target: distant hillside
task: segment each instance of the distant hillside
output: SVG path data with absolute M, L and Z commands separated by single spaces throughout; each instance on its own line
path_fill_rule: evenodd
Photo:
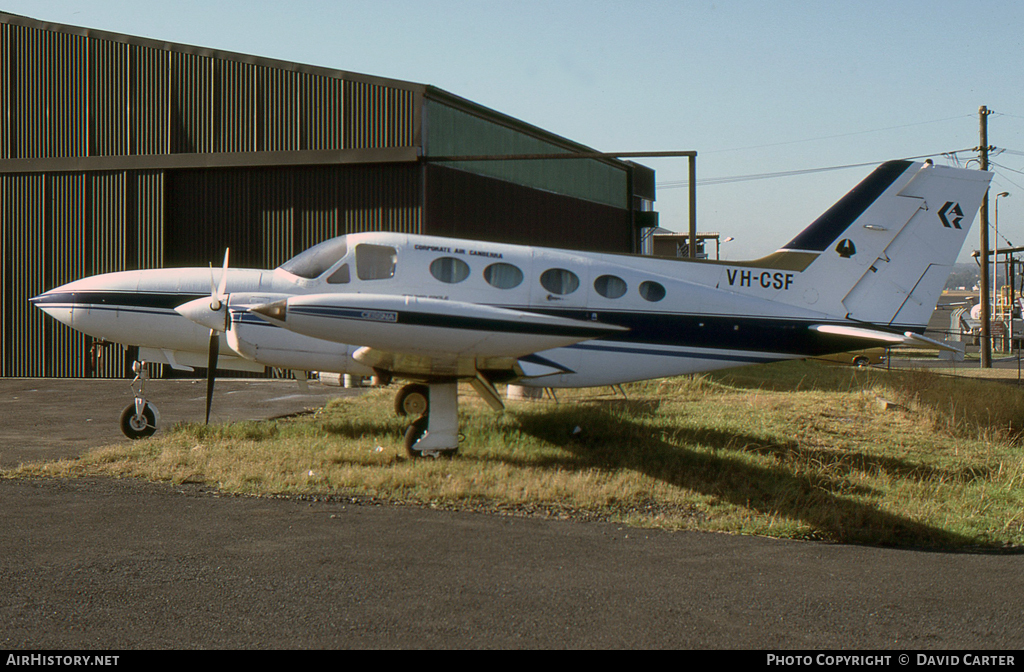
M 955 264 L 945 286 L 946 290 L 954 290 L 962 288 L 969 290 L 978 284 L 979 280 L 980 272 L 978 265 L 973 262 Z

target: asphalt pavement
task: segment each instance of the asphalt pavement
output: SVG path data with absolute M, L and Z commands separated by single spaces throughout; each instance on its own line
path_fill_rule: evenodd
M 9 379 L 0 379 L 0 468 L 14 466 L 21 462 L 77 456 L 84 450 L 127 440 L 119 429 L 119 417 L 124 408 L 134 403 L 134 394 L 128 380 L 64 379 Z M 321 407 L 333 398 L 357 396 L 364 388 L 349 389 L 311 382 L 304 391 L 294 380 L 223 379 L 216 382 L 210 422 L 229 422 L 285 416 Z M 161 428 L 180 422 L 203 422 L 205 418 L 206 380 L 158 379 L 146 382 L 146 398 L 159 410 Z
M 616 525 L 444 511 L 354 501 L 234 497 L 197 484 L 171 485 L 112 479 L 0 480 L 0 647 L 5 649 L 380 648 L 550 648 L 893 649 L 1019 649 L 1024 647 L 1024 555 L 926 552 L 711 534 L 650 531 Z M 0 381 L 0 465 L 72 455 L 99 444 L 120 440 L 115 420 L 131 398 L 120 381 Z M 227 419 L 288 414 L 348 392 L 313 386 L 309 398 L 285 381 L 222 381 L 214 412 Z M 204 411 L 202 382 L 152 381 L 149 394 L 165 421 L 200 418 Z

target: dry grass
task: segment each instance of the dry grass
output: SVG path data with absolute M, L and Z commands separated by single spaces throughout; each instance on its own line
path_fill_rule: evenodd
M 77 460 L 24 466 L 6 477 L 104 475 L 174 482 L 204 482 L 227 491 L 249 494 L 273 493 L 363 497 L 441 507 L 612 520 L 638 525 L 907 546 L 996 548 L 1024 544 L 1024 460 L 1020 446 L 1024 398 L 1018 389 L 982 381 L 956 380 L 921 372 L 856 371 L 797 361 L 706 376 L 660 380 L 626 386 L 627 399 L 602 390 L 559 392 L 559 402 L 513 402 L 503 414 L 491 413 L 466 387 L 462 396 L 460 456 L 452 460 L 407 459 L 400 450 L 403 422 L 389 415 L 393 390 L 374 391 L 360 398 L 333 403 L 312 417 L 214 427 L 183 425 L 152 439 L 97 450 Z M 901 405 L 895 410 L 881 411 L 879 395 Z

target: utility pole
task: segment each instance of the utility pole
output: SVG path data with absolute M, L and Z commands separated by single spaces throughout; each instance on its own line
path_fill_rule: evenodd
M 988 273 L 989 249 L 988 228 L 989 224 L 988 213 L 988 192 L 987 189 L 980 208 L 980 256 L 981 262 L 980 271 L 981 341 L 980 362 L 981 368 L 991 368 L 992 364 L 989 283 Z M 992 112 L 985 106 L 980 106 L 979 111 L 980 135 L 980 170 L 988 170 L 988 155 L 989 149 L 987 133 L 987 116 Z
M 689 257 L 694 260 L 697 254 L 696 197 L 696 151 L 693 155 L 689 157 L 688 175 L 689 183 Z

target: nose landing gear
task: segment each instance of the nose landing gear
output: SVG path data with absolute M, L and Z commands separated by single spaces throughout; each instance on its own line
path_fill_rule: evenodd
M 120 415 L 120 427 L 125 436 L 133 440 L 149 437 L 155 433 L 159 420 L 159 414 L 155 406 L 149 403 L 144 397 L 145 383 L 149 378 L 148 363 L 137 361 L 133 363 L 133 371 L 137 374 L 130 385 L 135 397 L 134 402 L 125 408 Z

